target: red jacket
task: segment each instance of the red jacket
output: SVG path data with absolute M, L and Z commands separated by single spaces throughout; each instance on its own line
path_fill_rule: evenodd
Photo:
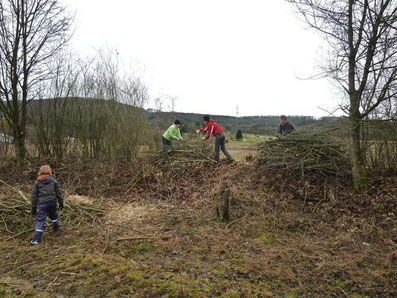
M 200 130 L 200 132 L 204 132 L 205 131 L 207 132 L 205 138 L 205 139 L 209 139 L 211 135 L 216 136 L 219 134 L 224 132 L 221 126 L 217 123 L 213 121 L 208 121 L 206 126 L 202 127 Z

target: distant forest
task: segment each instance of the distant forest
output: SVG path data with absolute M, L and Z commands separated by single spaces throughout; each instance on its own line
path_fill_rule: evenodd
M 125 148 L 132 148 L 131 142 L 142 143 L 145 137 L 152 141 L 173 123 L 175 119 L 180 119 L 182 123 L 182 133 L 193 133 L 203 125 L 203 114 L 192 113 L 164 112 L 141 108 L 111 100 L 88 98 L 56 98 L 30 101 L 28 105 L 27 127 L 30 133 L 30 142 L 46 148 L 43 152 L 49 152 L 51 146 L 59 147 L 62 153 L 64 143 L 62 136 L 67 137 L 66 140 L 77 139 L 83 142 L 95 142 L 107 135 L 113 140 L 116 127 L 121 134 L 117 137 L 119 145 L 124 137 Z M 209 115 L 212 119 L 218 122 L 229 133 L 235 135 L 237 131 L 241 130 L 243 134 L 266 135 L 274 135 L 277 131 L 279 123 L 279 116 L 252 116 L 238 117 L 218 115 Z M 294 125 L 300 133 L 315 132 L 325 132 L 344 138 L 348 138 L 348 123 L 345 117 L 330 117 L 316 118 L 312 116 L 305 116 L 287 115 L 288 121 Z M 397 132 L 397 121 L 382 119 L 372 120 L 362 121 L 362 128 L 367 140 L 396 140 Z M 13 140 L 12 132 L 6 123 L 4 115 L 0 114 L 0 143 L 9 142 Z M 120 116 L 127 117 L 129 121 L 120 121 Z M 153 139 L 151 133 L 155 135 Z
M 115 104 L 118 110 L 124 110 L 130 113 L 143 112 L 149 126 L 156 127 L 162 130 L 166 129 L 176 118 L 182 121 L 182 132 L 193 132 L 203 125 L 203 114 L 191 113 L 169 112 L 163 112 L 150 109 L 146 109 L 139 108 L 126 104 L 90 98 L 62 98 L 60 99 L 46 99 L 41 101 L 37 100 L 31 101 L 28 106 L 29 115 L 39 115 L 39 111 L 46 112 L 51 114 L 54 107 L 58 106 L 58 109 L 69 107 L 64 112 L 74 115 L 85 106 L 89 106 L 91 110 L 106 110 Z M 249 116 L 239 117 L 219 115 L 210 115 L 211 118 L 217 122 L 228 132 L 236 133 L 240 128 L 243 133 L 262 135 L 272 135 L 276 133 L 279 123 L 279 116 L 272 115 L 264 116 Z M 328 124 L 338 119 L 337 117 L 330 117 L 316 118 L 312 116 L 307 116 L 287 115 L 288 121 L 298 128 L 307 126 Z M 28 116 L 28 124 L 32 125 L 33 118 Z M 0 114 L 0 120 L 2 115 Z
M 277 132 L 277 130 L 279 123 L 279 116 L 249 116 L 239 117 L 215 115 L 210 115 L 211 118 L 220 124 L 226 131 L 235 133 L 239 128 L 244 133 L 262 135 L 271 135 Z M 191 132 L 195 130 L 203 124 L 203 114 L 170 112 L 161 112 L 150 110 L 146 110 L 146 117 L 149 123 L 155 123 L 160 124 L 157 126 L 162 126 L 160 122 L 166 121 L 171 122 L 175 119 L 181 120 L 183 124 L 182 132 Z M 293 115 L 291 116 L 287 116 L 290 123 L 297 127 L 301 127 L 315 124 L 326 123 L 336 120 L 338 117 L 325 117 L 318 119 L 312 116 L 299 116 Z

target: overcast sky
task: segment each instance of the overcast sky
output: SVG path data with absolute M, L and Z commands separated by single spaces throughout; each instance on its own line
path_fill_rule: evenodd
M 298 20 L 291 6 L 281 0 L 113 0 L 61 0 L 76 14 L 74 35 L 72 41 L 73 48 L 84 55 L 93 49 L 108 47 L 117 50 L 125 64 L 134 66 L 143 77 L 148 87 L 152 98 L 169 96 L 177 98 L 175 107 L 176 111 L 229 115 L 236 115 L 237 105 L 240 116 L 251 115 L 277 115 L 282 114 L 323 116 L 328 114 L 317 107 L 331 110 L 337 106 L 339 101 L 331 84 L 326 80 L 302 80 L 298 77 L 307 77 L 316 73 L 316 66 L 324 47 L 321 38 L 312 31 L 305 28 L 304 24 Z M 155 106 L 152 101 L 148 106 Z

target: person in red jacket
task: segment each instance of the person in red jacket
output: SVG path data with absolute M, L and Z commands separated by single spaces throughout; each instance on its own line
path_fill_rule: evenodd
M 226 149 L 225 146 L 225 136 L 224 132 L 222 128 L 219 124 L 214 121 L 210 120 L 210 117 L 207 115 L 204 116 L 205 126 L 203 127 L 199 130 L 196 132 L 198 133 L 206 131 L 206 136 L 202 138 L 204 139 L 208 139 L 212 136 L 216 137 L 215 138 L 215 159 L 218 163 L 219 160 L 220 154 L 220 148 L 231 163 L 233 159 Z

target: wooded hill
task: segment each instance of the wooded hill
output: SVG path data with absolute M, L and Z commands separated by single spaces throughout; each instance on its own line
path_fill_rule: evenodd
M 151 109 L 145 109 L 122 103 L 116 101 L 87 98 L 74 98 L 69 98 L 37 100 L 31 101 L 28 106 L 29 115 L 36 115 L 44 112 L 50 114 L 54 112 L 59 113 L 62 111 L 71 115 L 82 112 L 87 106 L 91 113 L 93 109 L 99 114 L 104 113 L 108 110 L 115 110 L 122 111 L 129 114 L 143 114 L 149 126 L 165 129 L 176 119 L 180 119 L 183 125 L 182 132 L 193 132 L 199 127 L 203 126 L 203 118 L 204 114 L 175 112 L 164 112 Z M 220 115 L 210 115 L 211 118 L 218 122 L 229 132 L 235 133 L 238 129 L 242 130 L 243 134 L 272 135 L 276 133 L 279 125 L 279 116 L 272 115 L 260 116 L 247 116 L 239 117 Z M 328 117 L 316 118 L 312 116 L 307 116 L 289 115 L 287 120 L 298 128 L 303 128 L 327 130 L 328 129 L 339 128 L 344 125 L 342 118 L 334 117 Z M 391 123 L 383 121 L 371 121 L 371 134 L 373 138 L 380 133 L 386 133 L 390 136 L 394 136 L 397 129 L 395 121 L 387 121 Z M 342 134 L 347 137 L 347 132 L 339 131 L 338 134 Z
M 262 116 L 249 116 L 237 117 L 221 115 L 209 115 L 212 119 L 218 122 L 229 132 L 237 132 L 238 129 L 241 129 L 243 133 L 262 135 L 273 135 L 277 130 L 279 123 L 279 116 L 272 115 Z M 202 126 L 204 114 L 172 112 L 162 112 L 150 110 L 146 110 L 146 117 L 150 123 L 162 122 L 166 120 L 171 121 L 174 119 L 180 119 L 184 125 L 183 131 L 187 132 L 195 129 L 198 127 Z M 335 117 L 325 117 L 318 119 L 312 116 L 301 116 L 294 115 L 290 116 L 287 116 L 289 122 L 298 127 L 316 124 L 333 122 L 339 118 Z
M 33 100 L 29 104 L 30 115 L 36 114 L 38 110 L 50 111 L 49 108 L 53 111 L 54 105 L 58 106 L 58 111 L 63 109 L 68 113 L 77 113 L 83 106 L 100 107 L 102 111 L 107 108 L 112 109 L 114 108 L 126 111 L 137 112 L 142 112 L 149 125 L 155 126 L 164 129 L 170 125 L 175 119 L 180 119 L 183 124 L 182 132 L 192 132 L 202 126 L 204 114 L 192 113 L 170 112 L 165 112 L 148 109 L 138 108 L 131 105 L 109 100 L 86 98 L 74 98 L 69 98 L 37 100 Z M 220 115 L 210 115 L 211 118 L 218 122 L 229 132 L 235 133 L 239 128 L 244 133 L 263 135 L 273 135 L 277 130 L 279 123 L 279 115 L 253 116 L 247 116 L 239 117 Z M 337 117 L 325 117 L 316 119 L 314 116 L 306 116 L 290 115 L 287 120 L 297 127 L 312 125 L 327 125 L 337 120 Z

